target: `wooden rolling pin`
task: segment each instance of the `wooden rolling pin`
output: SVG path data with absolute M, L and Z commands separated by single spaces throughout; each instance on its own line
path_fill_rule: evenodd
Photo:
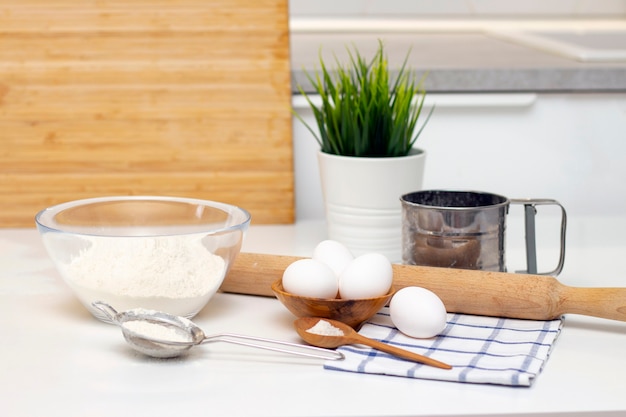
M 398 289 L 409 286 L 417 286 L 426 288 L 437 294 L 443 301 L 448 312 L 501 317 L 541 320 L 555 319 L 566 313 L 585 315 L 615 320 L 626 321 L 626 288 L 586 288 L 565 286 L 553 277 L 547 276 L 417 266 L 393 264 L 394 286 Z M 300 257 L 245 253 L 240 253 L 220 288 L 224 292 L 266 296 L 274 296 L 270 284 L 281 278 L 285 268 Z

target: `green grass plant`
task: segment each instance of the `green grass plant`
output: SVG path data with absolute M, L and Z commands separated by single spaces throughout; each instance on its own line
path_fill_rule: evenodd
M 387 56 L 380 40 L 376 55 L 368 62 L 355 47 L 348 51 L 350 60 L 348 65 L 343 66 L 335 56 L 336 68 L 332 72 L 320 56 L 321 72 L 316 72 L 315 76 L 305 73 L 315 91 L 321 98 L 321 106 L 316 106 L 300 85 L 299 91 L 305 97 L 313 112 L 319 129 L 319 134 L 296 113 L 296 116 L 311 132 L 319 144 L 322 152 L 345 156 L 368 157 L 395 157 L 408 155 L 431 116 L 433 107 L 422 124 L 418 127 L 426 93 L 423 87 L 423 78 L 418 81 L 412 72 L 407 68 L 408 53 L 392 84 Z

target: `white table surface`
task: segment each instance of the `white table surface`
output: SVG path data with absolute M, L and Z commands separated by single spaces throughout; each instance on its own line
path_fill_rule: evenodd
M 572 315 L 567 316 L 563 330 L 543 371 L 530 388 L 477 385 L 359 374 L 324 370 L 320 360 L 306 359 L 221 343 L 199 346 L 183 359 L 160 360 L 143 357 L 130 350 L 117 327 L 98 322 L 75 300 L 54 269 L 34 229 L 0 229 L 0 408 L 3 416 L 211 416 L 335 416 L 580 415 L 626 415 L 626 323 Z M 564 284 L 582 286 L 626 286 L 625 241 L 626 219 L 589 219 L 570 220 L 565 271 L 558 277 Z M 208 333 L 234 332 L 300 342 L 291 325 L 294 317 L 274 298 L 218 293 L 194 320 Z M 324 236 L 323 223 L 306 222 L 284 226 L 251 226 L 244 245 L 244 251 L 307 256 Z M 520 257 L 512 249 L 508 258 Z

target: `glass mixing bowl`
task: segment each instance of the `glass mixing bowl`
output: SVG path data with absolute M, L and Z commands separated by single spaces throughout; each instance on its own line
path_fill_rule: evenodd
M 54 262 L 61 276 L 85 307 L 99 320 L 109 321 L 101 311 L 92 306 L 93 301 L 103 301 L 121 311 L 137 308 L 157 310 L 189 318 L 195 316 L 219 289 L 230 266 L 240 251 L 244 236 L 250 222 L 250 214 L 244 209 L 224 203 L 188 198 L 149 196 L 114 196 L 73 201 L 46 208 L 36 215 L 36 224 L 48 253 Z

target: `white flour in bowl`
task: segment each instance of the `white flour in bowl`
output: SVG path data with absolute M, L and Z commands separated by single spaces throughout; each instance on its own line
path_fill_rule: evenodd
M 200 236 L 185 236 L 135 237 L 115 238 L 94 236 L 86 238 L 85 246 L 77 256 L 59 266 L 66 279 L 87 306 L 93 301 L 100 300 L 113 305 L 118 311 L 139 307 L 165 311 L 172 314 L 188 316 L 196 314 L 221 285 L 226 266 L 224 259 L 211 253 L 202 243 Z

